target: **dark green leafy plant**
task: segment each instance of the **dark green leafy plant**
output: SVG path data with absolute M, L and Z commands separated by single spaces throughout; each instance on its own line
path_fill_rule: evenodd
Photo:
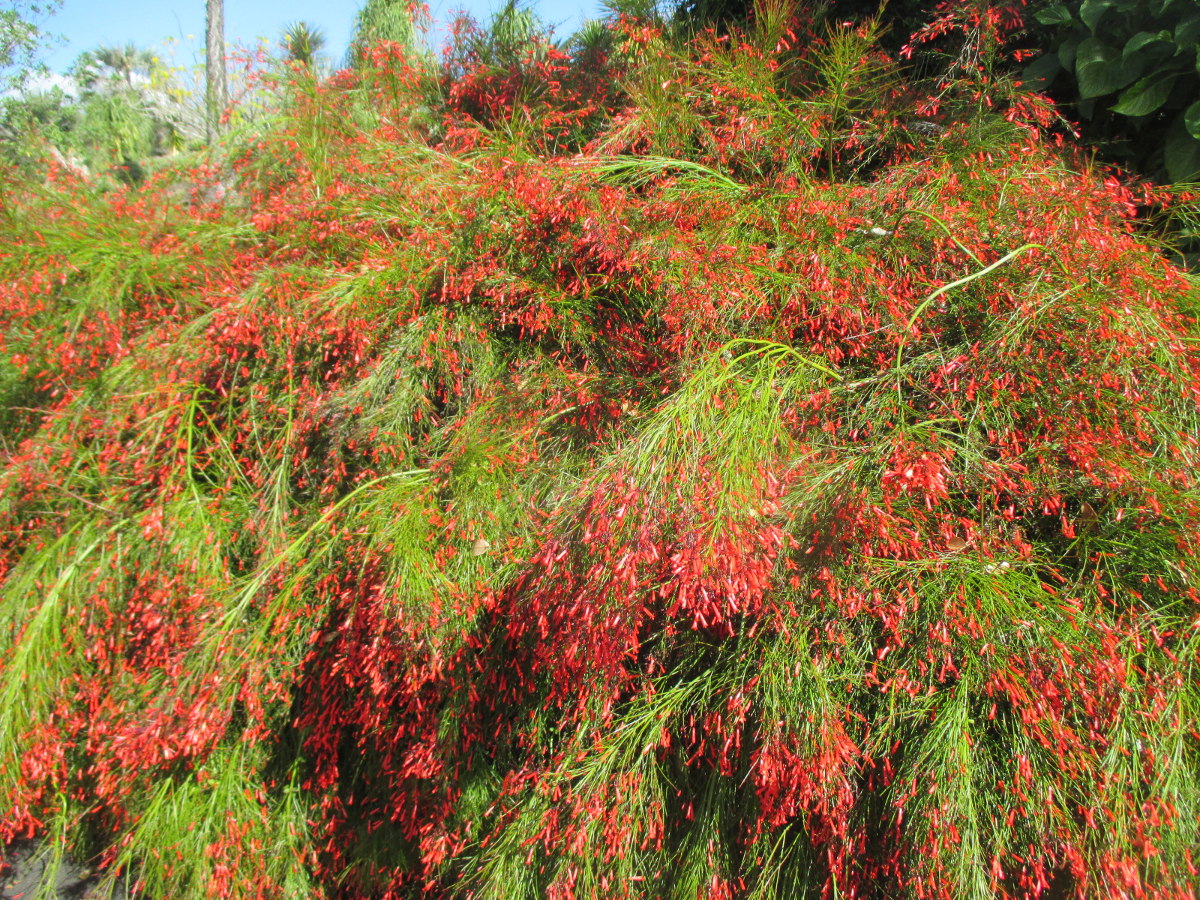
M 1049 30 L 1048 50 L 1026 67 L 1026 81 L 1074 103 L 1080 117 L 1093 125 L 1092 132 L 1114 141 L 1118 159 L 1150 176 L 1175 182 L 1188 181 L 1200 174 L 1200 6 L 1189 0 L 1057 0 L 1041 7 L 1035 19 Z

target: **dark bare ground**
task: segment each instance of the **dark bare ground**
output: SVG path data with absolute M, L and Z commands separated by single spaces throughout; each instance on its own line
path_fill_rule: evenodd
M 53 850 L 48 844 L 32 841 L 18 841 L 0 850 L 0 900 L 36 900 L 41 897 L 47 900 L 126 900 L 128 895 L 120 885 L 112 887 L 106 885 L 101 875 L 69 857 L 64 859 L 52 883 L 49 883 L 48 862 Z

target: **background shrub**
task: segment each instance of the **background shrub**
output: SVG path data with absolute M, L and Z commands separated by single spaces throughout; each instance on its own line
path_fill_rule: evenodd
M 1139 236 L 1147 189 L 1073 167 L 1039 106 L 1000 77 L 996 40 L 1018 21 L 985 4 L 942 8 L 925 35 L 953 52 L 955 81 L 917 80 L 879 44 L 880 21 L 831 22 L 778 3 L 746 24 L 696 31 L 629 14 L 562 46 L 511 5 L 489 26 L 461 22 L 443 63 L 396 39 L 367 45 L 351 69 L 326 80 L 294 64 L 284 114 L 233 137 L 202 165 L 151 177 L 140 190 L 107 189 L 67 173 L 7 182 L 0 214 L 0 751 L 0 840 L 40 835 L 56 855 L 69 848 L 145 898 L 542 898 L 1030 900 L 1065 896 L 1181 900 L 1195 893 L 1200 841 L 1200 285 Z
M 1200 178 L 1200 7 L 1187 0 L 1084 0 L 1080 2 L 1055 2 L 1039 7 L 1034 18 L 1043 28 L 1038 43 L 1048 48 L 1024 70 L 1028 83 L 1048 90 L 1086 123 L 1085 134 L 1104 145 L 1106 155 L 1134 170 L 1165 181 L 1186 182 Z

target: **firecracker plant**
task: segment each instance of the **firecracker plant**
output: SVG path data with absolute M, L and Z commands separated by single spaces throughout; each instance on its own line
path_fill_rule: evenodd
M 461 22 L 444 62 L 404 44 L 375 43 L 347 70 L 322 83 L 297 66 L 275 124 L 231 139 L 204 168 L 161 175 L 140 190 L 105 190 L 62 173 L 4 185 L 0 235 L 0 840 L 37 839 L 52 863 L 70 852 L 134 897 L 541 898 L 1193 898 L 1200 883 L 1200 666 L 1197 283 L 1148 238 L 1138 216 L 1160 197 L 1088 168 L 1042 132 L 1049 111 L 990 76 L 922 85 L 878 49 L 876 23 L 824 21 L 801 9 L 761 3 L 749 27 L 687 33 L 652 16 L 618 15 L 562 46 L 511 6 L 493 30 Z M 979 41 L 992 11 L 948 4 L 937 32 Z

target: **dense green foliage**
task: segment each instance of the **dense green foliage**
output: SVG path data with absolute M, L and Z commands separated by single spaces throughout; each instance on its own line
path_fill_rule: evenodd
M 414 50 L 419 37 L 419 21 L 414 21 L 412 5 L 404 0 L 367 0 L 356 14 L 353 37 L 347 54 L 346 65 L 353 66 L 361 62 L 364 54 L 371 46 L 383 42 L 395 43 Z
M 1089 171 L 1044 128 L 1052 117 L 1002 78 L 994 38 L 1012 24 L 975 4 L 937 19 L 924 39 L 962 44 L 938 82 L 917 82 L 879 45 L 880 19 L 841 25 L 787 3 L 759 3 L 750 22 L 699 32 L 630 12 L 560 44 L 512 4 L 488 27 L 461 20 L 440 63 L 403 31 L 357 48 L 353 67 L 323 82 L 296 65 L 272 123 L 230 139 L 205 167 L 161 173 L 139 190 L 108 190 L 65 171 L 5 181 L 0 219 L 0 840 L 39 835 L 151 898 L 247 897 L 420 898 L 1192 898 L 1200 864 L 1200 544 L 1200 286 L 1139 233 L 1139 209 L 1170 199 Z
M 75 93 L 70 96 L 58 87 L 43 92 L 27 92 L 4 98 L 0 116 L 0 157 L 9 165 L 19 166 L 28 176 L 41 171 L 47 152 L 77 169 L 103 174 L 112 173 L 127 183 L 140 181 L 142 169 L 152 160 L 198 144 L 194 105 L 188 102 L 187 92 L 164 62 L 149 51 L 131 46 L 98 48 L 81 54 L 70 69 L 69 78 Z
M 7 0 L 0 12 L 0 91 L 9 91 L 18 87 L 24 82 L 30 71 L 36 67 L 39 53 L 49 37 L 44 29 L 45 19 L 50 16 L 59 5 L 59 0 Z
M 1138 171 L 1176 182 L 1200 180 L 1200 6 L 1186 0 L 1058 0 L 1042 6 L 1036 14 L 1037 21 L 1048 28 L 1049 49 L 1032 63 L 1025 73 L 1035 86 L 1058 90 L 1089 125 L 1092 136 L 1106 140 L 1108 153 Z

